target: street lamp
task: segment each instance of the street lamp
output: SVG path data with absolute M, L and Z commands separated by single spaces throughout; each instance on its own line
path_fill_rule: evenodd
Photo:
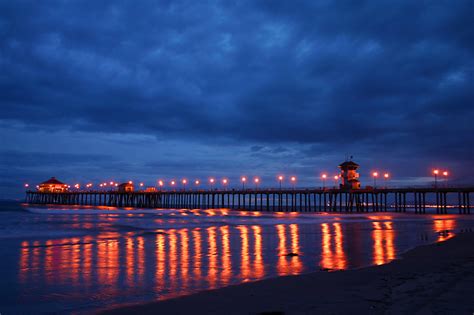
M 24 187 L 27 189 L 29 186 L 30 185 L 26 183 L 25 185 L 24 183 Z
M 164 187 L 164 183 L 161 179 L 160 181 L 159 179 L 158 184 L 161 192 L 163 185 Z
M 242 177 L 241 179 L 242 183 L 242 190 L 245 190 L 245 183 L 247 180 L 247 178 L 246 177 Z
M 322 174 L 321 177 L 323 184 L 323 189 L 325 189 L 325 183 L 327 178 L 327 174 Z
M 444 170 L 443 175 L 445 178 L 445 186 L 448 187 L 448 175 L 449 175 L 448 171 L 445 171 Z
M 260 180 L 258 177 L 254 179 L 256 191 L 258 189 L 258 185 L 260 181 Z
M 337 175 L 334 176 L 335 188 L 337 188 L 337 187 L 339 176 Z
M 183 188 L 183 192 L 186 188 L 186 186 L 187 180 L 185 179 L 182 180 Z
M 294 176 L 293 175 L 290 179 L 291 183 L 292 181 L 293 191 L 295 189 L 296 177 Z
M 195 185 L 198 186 L 199 186 L 200 182 L 199 180 L 195 180 Z
M 226 191 L 227 189 L 226 187 L 228 183 L 228 179 L 224 179 L 223 178 L 222 183 L 224 187 Z
M 214 178 L 210 178 L 209 183 L 210 181 L 211 189 L 212 191 L 213 189 L 213 187 L 215 180 Z
M 435 181 L 435 189 L 437 186 L 437 178 L 439 174 L 439 170 L 438 169 L 434 169 L 436 170 L 433 170 L 433 173 Z
M 379 174 L 377 173 L 379 172 L 373 172 L 372 175 L 374 179 L 374 188 L 376 188 L 376 180 Z
M 284 177 L 280 175 L 279 177 L 278 175 L 279 185 L 280 191 L 282 188 L 282 182 L 284 178 Z
M 385 188 L 387 188 L 387 182 L 390 176 L 390 174 L 388 173 L 384 173 L 383 178 L 384 176 Z
M 170 183 L 171 186 L 174 187 L 176 183 L 173 179 Z

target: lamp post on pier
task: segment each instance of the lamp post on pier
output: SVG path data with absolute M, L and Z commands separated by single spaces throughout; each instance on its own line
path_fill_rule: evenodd
M 255 184 L 255 189 L 257 190 L 258 189 L 258 185 L 260 181 L 260 180 L 257 176 L 254 180 Z
M 295 190 L 296 177 L 294 176 L 293 175 L 290 179 L 291 183 L 292 181 L 293 190 Z
M 245 183 L 247 180 L 247 178 L 246 177 L 242 177 L 241 179 L 242 185 L 242 190 L 245 190 Z
M 321 177 L 323 185 L 322 184 L 323 191 L 325 188 L 326 184 L 327 174 L 322 174 Z
M 447 189 L 448 186 L 448 175 L 449 175 L 448 171 L 444 171 L 443 174 L 443 175 L 445 178 L 445 185 Z
M 435 183 L 435 188 L 437 188 L 437 181 L 439 173 L 439 171 L 440 170 L 437 169 L 433 170 L 433 172 Z
M 374 181 L 374 188 L 376 188 L 376 181 L 379 174 L 377 173 L 379 172 L 373 172 L 372 174 Z
M 280 175 L 281 176 L 278 176 L 279 184 L 279 188 L 281 191 L 282 187 L 282 182 L 284 177 Z

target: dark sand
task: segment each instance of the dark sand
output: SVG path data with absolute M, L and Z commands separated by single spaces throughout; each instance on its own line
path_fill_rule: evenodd
M 474 233 L 464 233 L 446 241 L 416 248 L 404 254 L 402 259 L 380 266 L 374 266 L 356 270 L 332 272 L 319 272 L 295 276 L 282 277 L 238 285 L 212 291 L 207 291 L 184 297 L 141 305 L 130 306 L 106 311 L 105 314 L 257 314 L 268 313 L 303 314 L 474 314 Z

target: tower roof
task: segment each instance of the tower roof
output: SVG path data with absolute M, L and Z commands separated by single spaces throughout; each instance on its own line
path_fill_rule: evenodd
M 358 167 L 360 166 L 356 163 L 352 161 L 346 161 L 342 163 L 339 166 L 339 168 L 348 167 Z

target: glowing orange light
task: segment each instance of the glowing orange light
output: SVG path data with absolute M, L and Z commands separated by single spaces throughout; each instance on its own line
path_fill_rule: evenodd
M 199 185 L 200 183 L 199 179 L 198 181 L 197 179 L 195 182 L 196 185 Z
M 322 174 L 321 178 L 322 176 L 322 179 L 326 179 L 327 178 L 327 174 Z
M 161 180 L 159 180 L 158 183 L 159 186 L 163 186 L 164 184 L 165 183 Z
M 186 184 L 187 182 L 186 178 L 185 180 L 184 178 L 182 181 L 183 184 Z
M 115 187 L 118 187 L 118 183 L 115 183 Z
M 213 184 L 215 181 L 214 177 L 213 179 L 212 177 L 209 181 L 211 181 L 209 182 Z
M 228 182 L 228 180 L 227 179 L 223 179 L 222 182 L 225 186 Z
M 282 181 L 283 180 L 283 176 L 279 175 L 281 176 L 278 176 L 278 180 Z
M 128 184 L 132 184 L 133 183 L 130 179 L 130 181 L 128 181 Z
M 443 176 L 448 176 L 449 175 L 448 171 L 444 171 L 443 174 Z
M 103 187 L 103 184 L 98 185 L 101 187 Z
M 374 177 L 378 177 L 378 172 L 373 172 L 372 175 Z
M 144 186 L 144 183 L 141 183 L 139 184 L 141 188 L 142 187 Z
M 439 171 L 440 170 L 437 169 L 433 170 L 433 174 L 436 175 L 440 174 L 439 173 Z
M 259 178 L 255 178 L 254 181 L 255 183 L 259 183 L 260 179 L 259 181 Z
M 293 182 L 297 181 L 296 180 L 296 177 L 294 176 L 293 176 L 289 179 Z
M 175 185 L 175 181 L 173 181 L 175 180 L 171 181 L 171 185 Z
M 24 184 L 24 187 L 27 188 L 29 187 L 29 184 Z
M 388 179 L 390 177 L 389 173 L 385 173 L 384 176 L 384 178 Z
M 114 182 L 112 181 L 111 180 L 110 185 L 114 185 Z
M 334 178 L 336 180 L 338 180 L 339 176 L 337 175 L 335 175 Z
M 242 182 L 246 182 L 247 178 L 246 177 L 242 177 L 241 180 Z

